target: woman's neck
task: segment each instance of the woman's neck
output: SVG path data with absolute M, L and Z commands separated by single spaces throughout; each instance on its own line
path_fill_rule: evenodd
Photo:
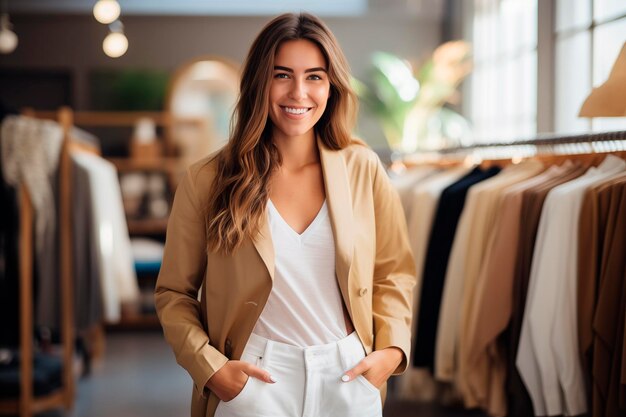
M 281 156 L 282 160 L 282 169 L 296 170 L 310 164 L 319 162 L 319 152 L 317 146 L 315 134 L 312 130 L 301 136 L 292 136 L 290 137 L 278 134 L 273 134 L 273 141 Z

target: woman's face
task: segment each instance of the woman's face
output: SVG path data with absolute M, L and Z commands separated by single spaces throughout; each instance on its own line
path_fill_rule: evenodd
M 273 78 L 271 82 L 269 98 L 270 102 L 269 116 L 274 126 L 274 137 L 296 137 L 309 133 L 324 113 L 329 95 L 330 87 L 326 62 L 319 48 L 309 40 L 294 40 L 281 43 L 275 56 Z

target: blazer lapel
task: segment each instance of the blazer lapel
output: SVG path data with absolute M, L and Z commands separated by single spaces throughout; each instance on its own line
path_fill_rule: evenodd
M 318 137 L 318 144 L 325 186 L 327 206 L 328 206 L 335 244 L 336 260 L 336 273 L 339 285 L 347 308 L 351 311 L 348 287 L 350 269 L 352 264 L 354 239 L 353 226 L 352 198 L 348 178 L 346 165 L 341 153 L 327 148 Z
M 262 259 L 268 271 L 272 281 L 274 280 L 275 262 L 275 256 L 273 243 L 268 222 L 267 215 L 264 215 L 261 222 L 259 233 L 253 241 L 254 246 Z

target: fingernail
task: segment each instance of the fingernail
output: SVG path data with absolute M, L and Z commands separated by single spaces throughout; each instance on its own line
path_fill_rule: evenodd
M 347 382 L 351 379 L 350 378 L 347 374 L 344 374 L 341 378 L 341 379 L 343 382 Z
M 274 378 L 274 377 L 270 375 L 269 378 L 269 379 L 272 383 L 276 383 L 277 382 Z

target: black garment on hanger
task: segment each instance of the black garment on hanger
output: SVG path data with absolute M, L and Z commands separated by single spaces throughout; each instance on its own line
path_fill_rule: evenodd
M 5 182 L 2 169 L 2 159 L 0 153 L 0 347 L 15 347 L 19 345 L 19 246 L 19 217 L 18 194 L 16 189 Z M 0 101 L 0 123 L 8 114 L 15 114 L 14 110 L 9 108 Z
M 416 325 L 416 341 L 413 356 L 413 367 L 426 367 L 433 372 L 436 340 L 440 309 L 448 262 L 456 230 L 465 202 L 466 195 L 470 187 L 499 173 L 500 167 L 492 167 L 486 170 L 477 167 L 453 184 L 444 189 L 440 197 L 430 234 L 424 266 L 418 318 Z

